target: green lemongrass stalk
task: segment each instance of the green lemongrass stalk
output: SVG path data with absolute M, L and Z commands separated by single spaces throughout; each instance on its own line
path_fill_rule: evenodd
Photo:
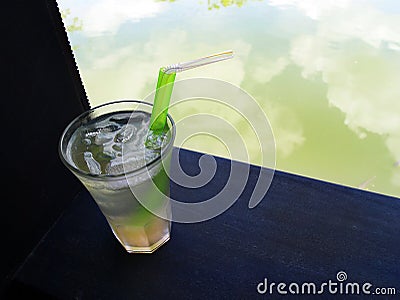
M 165 128 L 168 112 L 169 103 L 173 88 L 173 84 L 176 76 L 176 73 L 167 74 L 165 71 L 165 68 L 160 68 L 154 101 L 150 122 L 150 129 L 154 132 L 159 132 L 164 130 Z
M 145 147 L 152 149 L 157 149 L 161 148 L 162 141 L 158 139 L 164 139 L 165 135 L 169 128 L 167 126 L 167 118 L 169 105 L 176 73 L 167 74 L 163 66 L 159 71 L 159 72 L 155 95 L 150 121 L 149 131 L 145 143 Z
M 168 130 L 167 121 L 168 110 L 171 96 L 176 75 L 177 72 L 179 72 L 216 62 L 228 59 L 233 57 L 233 51 L 226 51 L 224 52 L 218 53 L 194 60 L 182 63 L 180 63 L 160 68 L 154 101 L 150 122 L 149 132 L 146 139 L 145 146 L 152 149 L 160 149 L 162 145 L 162 142 L 166 136 Z

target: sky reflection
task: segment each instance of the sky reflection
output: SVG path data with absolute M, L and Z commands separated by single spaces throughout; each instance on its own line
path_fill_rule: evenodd
M 96 1 L 58 0 L 60 9 L 70 9 L 71 15 L 67 23 L 75 17 L 82 21 L 82 29 L 68 33 L 91 104 L 96 105 L 115 99 L 128 98 L 143 98 L 154 90 L 159 67 L 232 48 L 237 56 L 232 60 L 179 74 L 179 79 L 198 77 L 216 78 L 240 86 L 255 98 L 269 118 L 276 139 L 277 157 L 277 168 L 296 173 L 388 194 L 400 196 L 400 169 L 396 164 L 400 159 L 400 90 L 397 83 L 400 76 L 400 5 L 393 1 L 362 1 L 338 0 L 334 1 L 288 0 L 253 1 L 150 1 L 106 0 Z M 200 137 L 184 145 L 188 148 L 226 156 L 223 147 Z M 249 144 L 250 157 L 257 157 L 257 148 Z M 228 117 L 229 112 L 219 109 L 219 115 Z M 237 129 L 245 134 L 245 129 L 237 122 Z M 186 114 L 183 107 L 178 116 L 182 117 Z M 206 112 L 208 107 L 199 105 Z

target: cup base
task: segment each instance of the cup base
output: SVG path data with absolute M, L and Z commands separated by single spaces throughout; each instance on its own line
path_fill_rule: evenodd
M 152 253 L 155 251 L 164 244 L 170 239 L 170 235 L 168 234 L 161 239 L 157 242 L 150 246 L 143 247 L 131 246 L 123 245 L 123 246 L 128 253 Z
M 109 223 L 112 230 L 115 236 L 128 253 L 152 253 L 165 243 L 170 239 L 171 226 L 171 222 L 154 216 L 146 225 L 125 225 Z

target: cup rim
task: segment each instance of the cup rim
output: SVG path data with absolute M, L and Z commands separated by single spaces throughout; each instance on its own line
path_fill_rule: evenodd
M 100 108 L 111 105 L 121 103 L 132 103 L 143 104 L 152 107 L 154 104 L 140 100 L 136 100 L 125 99 L 121 100 L 116 100 L 99 105 L 89 109 L 83 112 L 76 117 L 67 125 L 62 134 L 58 144 L 58 149 L 59 155 L 64 165 L 74 173 L 87 178 L 95 179 L 99 180 L 107 178 L 109 179 L 125 177 L 132 174 L 140 172 L 153 166 L 172 150 L 174 139 L 175 139 L 176 131 L 175 123 L 170 114 L 166 114 L 172 126 L 172 133 L 171 138 L 167 145 L 162 148 L 161 155 L 145 164 L 145 165 L 139 168 L 120 174 L 93 174 L 85 172 L 70 163 L 66 157 L 64 152 L 62 148 L 64 139 L 66 134 L 73 124 L 75 124 L 78 120 Z

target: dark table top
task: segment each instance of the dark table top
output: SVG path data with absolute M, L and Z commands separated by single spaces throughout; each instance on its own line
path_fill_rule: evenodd
M 269 294 L 260 295 L 256 287 L 267 279 L 267 287 L 272 283 L 287 283 L 286 292 L 290 283 L 315 283 L 318 289 L 323 282 L 337 282 L 337 272 L 345 272 L 348 278 L 342 283 L 372 283 L 371 292 L 377 287 L 393 287 L 397 289 L 397 298 L 400 293 L 400 205 L 399 199 L 277 171 L 265 199 L 254 209 L 248 209 L 248 202 L 254 183 L 250 182 L 237 202 L 223 214 L 211 220 L 194 224 L 173 224 L 171 239 L 153 254 L 128 254 L 114 237 L 103 216 L 86 190 L 80 193 L 30 255 L 16 274 L 10 289 L 10 295 L 19 293 L 45 295 L 61 299 L 149 299 L 163 297 L 178 299 L 194 298 L 217 299 L 245 299 L 268 295 L 273 298 L 279 295 L 276 288 Z M 184 170 L 191 175 L 199 172 L 198 165 L 199 153 L 188 151 L 180 151 L 180 160 Z M 173 196 L 194 200 L 198 199 L 202 189 L 185 189 L 174 184 L 170 187 Z M 223 176 L 206 186 L 207 191 L 220 188 L 223 183 Z M 228 160 L 217 158 L 218 170 L 227 171 L 230 164 Z M 325 285 L 324 298 L 332 296 Z M 259 167 L 251 166 L 251 173 L 257 174 Z M 265 284 L 259 287 L 262 292 Z

